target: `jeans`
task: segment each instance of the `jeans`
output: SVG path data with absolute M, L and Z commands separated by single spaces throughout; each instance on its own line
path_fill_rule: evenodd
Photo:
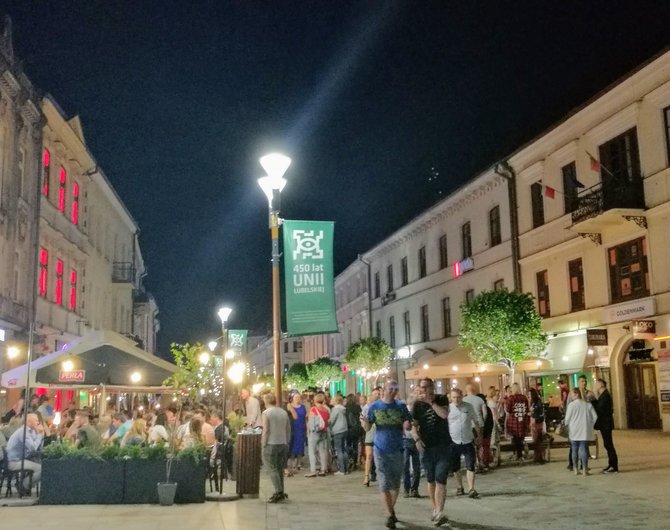
M 316 453 L 318 450 L 320 463 L 320 471 L 324 473 L 328 472 L 328 437 L 326 433 L 309 433 L 308 438 L 308 453 L 310 465 L 310 473 L 316 473 Z
M 288 454 L 288 446 L 283 444 L 279 445 L 268 445 L 263 448 L 263 459 L 272 483 L 276 493 L 284 493 L 284 469 L 286 465 Z
M 579 460 L 581 460 L 582 468 L 585 472 L 588 467 L 588 441 L 577 441 L 571 440 L 572 465 L 574 469 L 578 469 Z
M 612 429 L 601 429 L 601 434 L 603 441 L 604 448 L 606 449 L 608 456 L 608 467 L 618 471 L 618 457 L 613 443 L 612 436 Z
M 412 440 L 405 439 L 403 443 L 404 447 L 404 486 L 405 492 L 418 491 L 421 471 L 419 453 L 416 447 L 416 443 Z
M 338 470 L 343 473 L 348 473 L 348 455 L 346 447 L 347 431 L 333 434 L 336 457 L 337 457 Z

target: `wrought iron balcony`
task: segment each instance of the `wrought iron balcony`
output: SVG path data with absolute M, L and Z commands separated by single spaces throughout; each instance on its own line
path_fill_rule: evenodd
M 135 277 L 136 272 L 132 262 L 114 262 L 112 270 L 112 283 L 134 283 Z
M 572 222 L 575 224 L 594 218 L 610 210 L 619 209 L 631 210 L 629 209 L 642 210 L 645 208 L 643 187 L 641 180 L 638 184 L 628 183 L 617 185 L 608 184 L 604 188 L 602 182 L 584 190 L 577 196 L 577 207 L 572 213 Z

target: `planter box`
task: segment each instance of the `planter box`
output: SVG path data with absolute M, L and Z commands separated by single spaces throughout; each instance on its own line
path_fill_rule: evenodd
M 136 459 L 107 461 L 91 459 L 45 459 L 42 464 L 42 480 L 40 488 L 40 504 L 145 504 L 158 503 L 157 483 L 165 481 L 165 461 Z M 175 499 L 175 503 L 193 503 L 205 501 L 206 461 L 197 464 L 190 460 L 175 460 L 172 467 L 171 480 L 178 483 Z

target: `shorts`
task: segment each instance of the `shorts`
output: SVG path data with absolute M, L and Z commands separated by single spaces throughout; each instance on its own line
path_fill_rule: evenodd
M 385 492 L 393 490 L 399 490 L 404 472 L 404 463 L 403 452 L 383 453 L 374 448 L 374 460 L 376 467 L 377 477 L 380 491 Z
M 439 445 L 425 448 L 421 457 L 421 464 L 426 474 L 426 478 L 427 482 L 432 483 L 446 484 L 447 480 L 447 476 L 451 466 L 451 461 L 450 457 L 449 446 L 445 445 Z
M 460 470 L 460 458 L 462 454 L 464 458 L 465 470 L 474 472 L 475 470 L 476 453 L 474 443 L 471 442 L 466 444 L 453 444 L 450 446 L 451 460 L 451 471 L 454 472 Z

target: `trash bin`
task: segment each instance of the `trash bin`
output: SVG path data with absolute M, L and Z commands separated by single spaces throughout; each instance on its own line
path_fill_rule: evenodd
M 261 449 L 261 433 L 248 433 L 242 432 L 237 434 L 235 446 L 236 446 L 236 460 L 235 464 L 236 480 L 236 493 L 241 496 L 247 496 L 253 498 L 258 498 L 259 494 L 260 472 L 262 454 Z

